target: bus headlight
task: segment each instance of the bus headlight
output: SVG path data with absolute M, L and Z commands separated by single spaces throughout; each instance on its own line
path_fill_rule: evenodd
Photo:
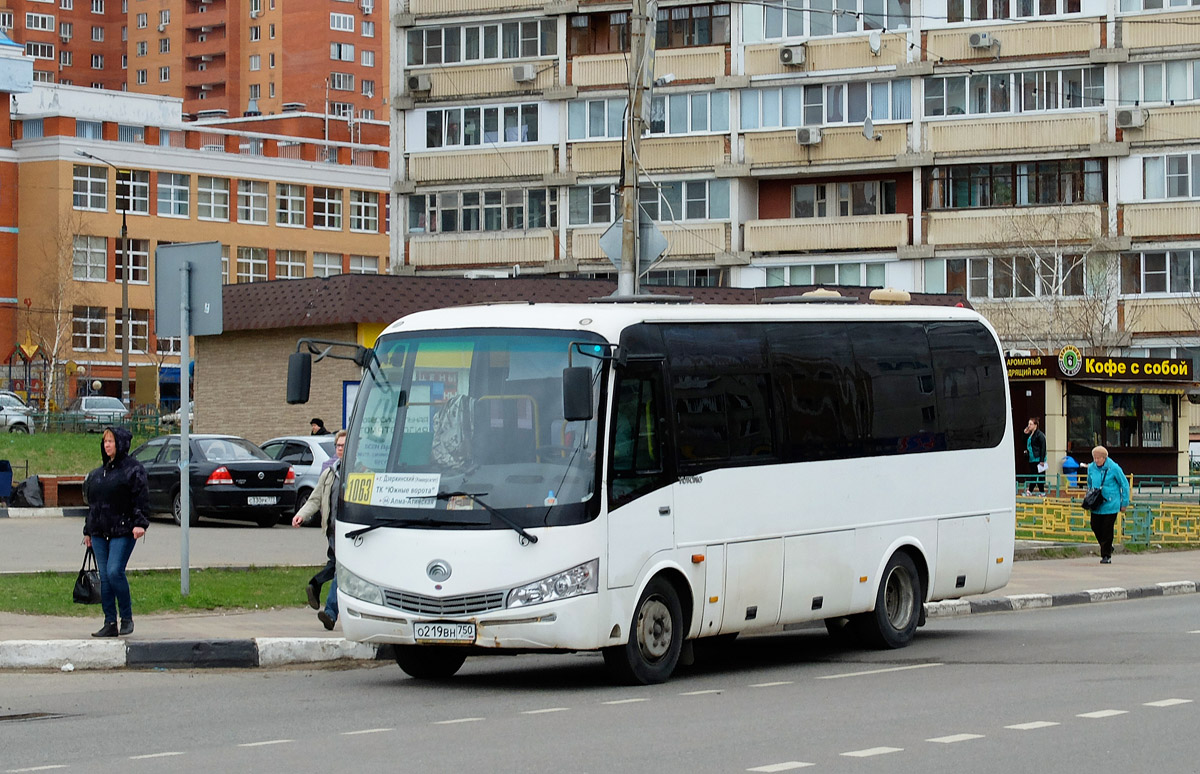
M 346 569 L 339 563 L 337 567 L 337 578 L 338 590 L 348 595 L 364 601 L 379 605 L 384 605 L 383 593 L 380 588 L 360 578 Z
M 512 608 L 532 605 L 598 592 L 598 576 L 599 560 L 598 558 L 535 582 L 511 589 L 507 596 L 507 607 Z

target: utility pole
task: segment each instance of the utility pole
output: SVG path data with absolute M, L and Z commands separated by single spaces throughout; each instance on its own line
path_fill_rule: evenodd
M 631 296 L 639 293 L 639 216 L 638 187 L 640 176 L 638 156 L 638 148 L 644 127 L 643 100 L 647 81 L 652 74 L 645 71 L 650 67 L 646 42 L 647 28 L 647 0 L 634 0 L 630 22 L 630 58 L 628 92 L 629 106 L 626 117 L 624 167 L 622 191 L 622 211 L 623 221 L 621 265 L 618 275 L 617 295 Z

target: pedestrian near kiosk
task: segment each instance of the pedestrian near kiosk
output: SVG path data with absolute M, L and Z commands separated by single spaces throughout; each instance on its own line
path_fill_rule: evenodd
M 1130 490 L 1128 481 L 1121 467 L 1109 457 L 1107 449 L 1102 446 L 1096 446 L 1092 451 L 1093 462 L 1088 465 L 1087 489 L 1100 489 L 1103 499 L 1103 503 L 1091 511 L 1091 528 L 1099 544 L 1102 564 L 1111 564 L 1116 518 L 1130 504 Z
M 1028 463 L 1028 482 L 1025 494 L 1032 494 L 1040 490 L 1042 496 L 1046 495 L 1045 482 L 1045 473 L 1047 468 L 1046 457 L 1046 438 L 1039 426 L 1039 420 L 1034 417 L 1029 417 L 1024 433 L 1027 437 L 1026 448 Z
M 147 474 L 141 463 L 128 454 L 133 434 L 124 427 L 107 427 L 101 437 L 102 465 L 88 474 L 85 483 L 89 508 L 84 527 L 84 541 L 94 552 L 99 570 L 101 587 L 101 604 L 104 615 L 104 625 L 92 637 L 112 637 L 131 634 L 134 629 L 130 590 L 125 570 L 137 539 L 144 535 L 149 524 Z
M 318 610 L 318 618 L 327 630 L 332 630 L 339 614 L 337 602 L 336 565 L 334 547 L 334 522 L 333 507 L 340 483 L 339 464 L 344 454 L 347 434 L 346 430 L 339 430 L 335 436 L 336 456 L 325 463 L 314 489 L 292 520 L 292 526 L 297 528 L 310 521 L 319 514 L 322 531 L 325 535 L 328 543 L 326 565 L 310 579 L 306 589 L 306 594 L 310 607 Z M 320 610 L 320 598 L 321 588 L 327 582 L 331 582 L 324 608 Z

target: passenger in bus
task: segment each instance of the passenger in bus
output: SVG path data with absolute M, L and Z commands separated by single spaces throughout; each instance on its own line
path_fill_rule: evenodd
M 326 565 L 311 578 L 306 587 L 306 595 L 309 606 L 318 611 L 317 616 L 326 630 L 332 630 L 338 617 L 333 505 L 340 485 L 340 464 L 345 452 L 347 430 L 339 430 L 335 436 L 336 457 L 326 461 L 314 489 L 306 501 L 293 517 L 292 524 L 294 528 L 301 527 L 319 513 L 322 530 L 328 542 Z M 331 582 L 324 608 L 319 610 L 321 589 L 325 582 Z
M 1047 466 L 1046 436 L 1039 428 L 1039 420 L 1035 417 L 1030 417 L 1023 433 L 1027 436 L 1026 445 L 1026 451 L 1028 462 L 1028 482 L 1024 494 L 1029 495 L 1039 490 L 1042 496 L 1046 495 L 1045 482 L 1045 473 Z
M 1115 524 L 1118 514 L 1124 511 L 1130 502 L 1130 490 L 1128 481 L 1121 467 L 1114 461 L 1109 458 L 1107 448 L 1097 445 L 1092 451 L 1093 461 L 1088 467 L 1087 486 L 1089 490 L 1095 488 L 1101 489 L 1104 500 L 1103 504 L 1091 511 L 1091 527 L 1100 547 L 1101 563 L 1110 564 L 1113 548 Z

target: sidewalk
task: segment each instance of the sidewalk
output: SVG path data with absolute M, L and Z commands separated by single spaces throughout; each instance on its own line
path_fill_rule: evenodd
M 207 667 L 251 667 L 336 660 L 390 658 L 372 646 L 345 641 L 337 631 L 326 632 L 308 607 L 226 613 L 144 615 L 136 618 L 136 632 L 128 638 L 97 640 L 88 635 L 102 624 L 99 616 L 77 617 L 42 617 L 0 613 L 0 669 L 25 668 L 58 669 L 92 668 Z M 1139 554 L 1117 553 L 1111 565 L 1100 565 L 1096 555 L 1065 559 L 1031 559 L 1043 545 L 1020 541 L 1009 586 L 988 594 L 926 605 L 930 618 L 1196 592 L 1200 583 L 1200 551 L 1163 552 Z

